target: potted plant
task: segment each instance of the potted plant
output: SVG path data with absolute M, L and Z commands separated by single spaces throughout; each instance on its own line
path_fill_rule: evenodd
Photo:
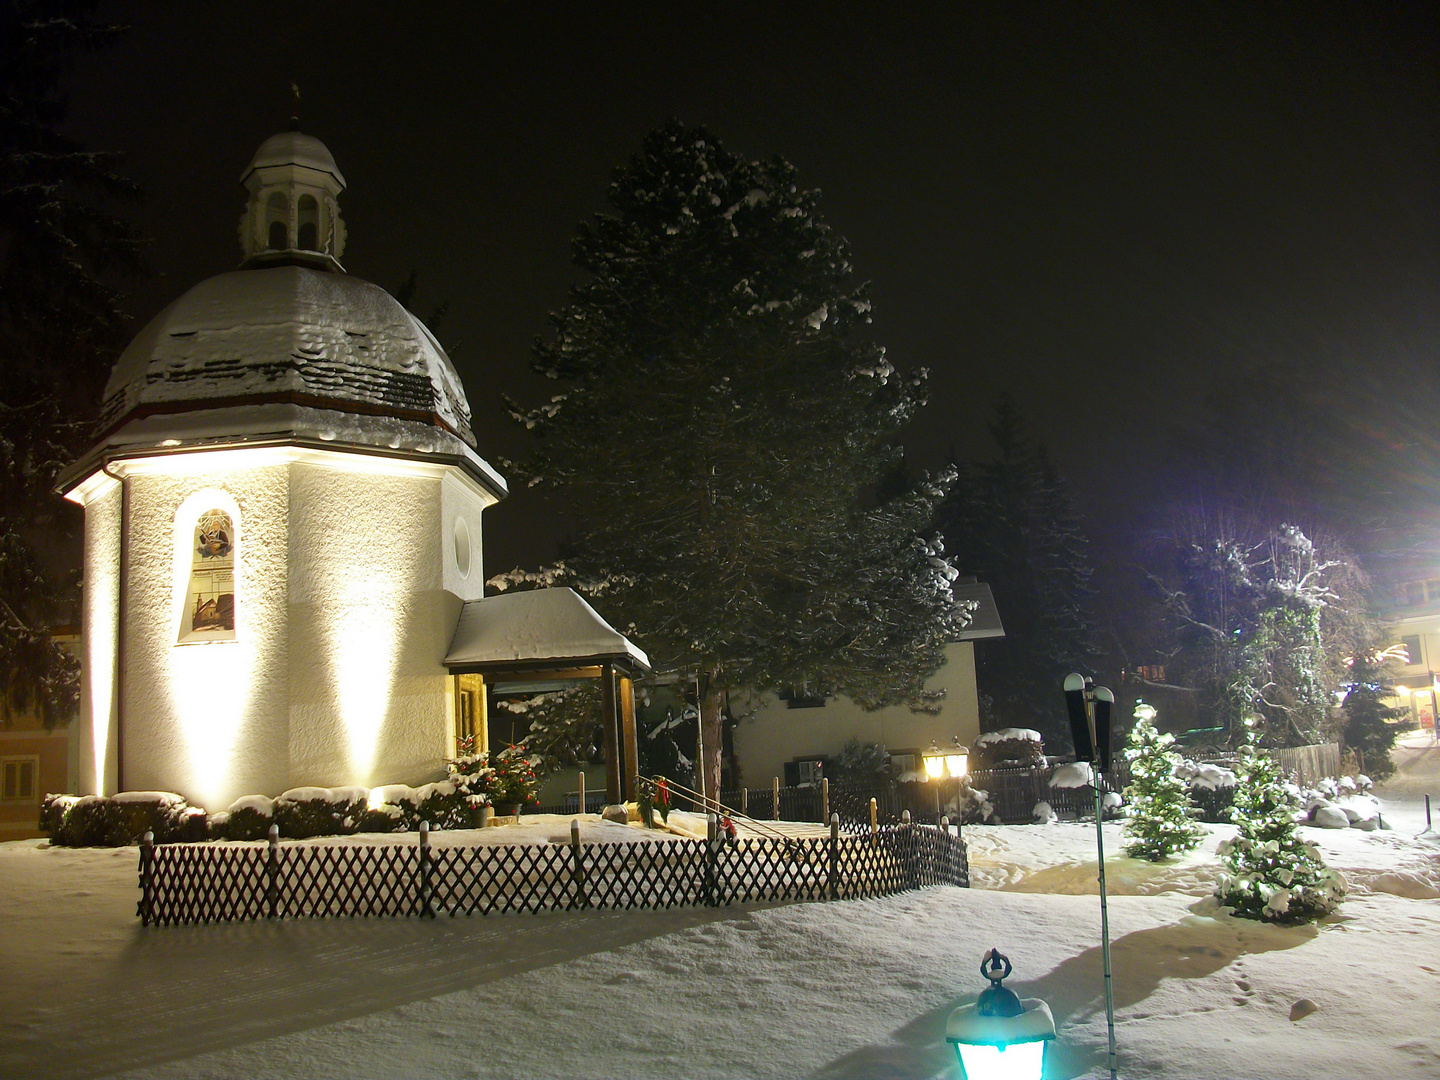
M 493 794 L 496 784 L 496 770 L 488 763 L 488 753 L 473 753 L 474 744 L 473 737 L 461 741 L 459 756 L 447 762 L 448 779 L 456 786 L 456 791 L 464 797 L 470 808 L 470 824 L 472 828 L 482 828 L 487 825 L 492 812 Z
M 493 763 L 494 781 L 490 795 L 492 804 L 499 815 L 518 815 L 523 804 L 535 801 L 538 780 L 532 764 L 521 750 L 512 746 L 495 756 Z

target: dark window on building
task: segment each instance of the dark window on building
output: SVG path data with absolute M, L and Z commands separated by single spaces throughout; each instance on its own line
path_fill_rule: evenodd
M 35 800 L 36 782 L 36 758 L 5 760 L 3 766 L 3 798 L 8 801 L 20 800 L 31 801 Z
M 1424 665 L 1425 660 L 1422 650 L 1421 640 L 1419 635 L 1402 637 L 1402 643 L 1408 654 L 1408 663 L 1412 666 Z

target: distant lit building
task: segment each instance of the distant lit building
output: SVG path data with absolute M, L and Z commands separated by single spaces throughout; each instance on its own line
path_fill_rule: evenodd
M 1387 703 L 1407 711 L 1411 723 L 1434 734 L 1438 700 L 1440 696 L 1440 566 L 1418 566 L 1396 575 L 1382 614 L 1392 631 L 1390 644 L 1403 647 L 1390 653 L 1399 657 L 1392 662 L 1396 686 L 1394 699 Z

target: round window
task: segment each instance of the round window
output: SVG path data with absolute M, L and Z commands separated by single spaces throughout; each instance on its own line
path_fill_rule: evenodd
M 457 517 L 455 521 L 453 541 L 454 545 L 454 556 L 457 570 L 462 578 L 468 577 L 470 566 L 470 536 L 468 526 L 463 517 Z

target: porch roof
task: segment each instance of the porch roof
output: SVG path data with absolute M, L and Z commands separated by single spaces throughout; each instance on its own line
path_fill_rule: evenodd
M 631 672 L 649 672 L 648 655 L 607 623 L 585 600 L 570 588 L 560 587 L 502 594 L 464 603 L 445 664 L 452 673 L 492 673 L 578 668 L 607 663 Z

